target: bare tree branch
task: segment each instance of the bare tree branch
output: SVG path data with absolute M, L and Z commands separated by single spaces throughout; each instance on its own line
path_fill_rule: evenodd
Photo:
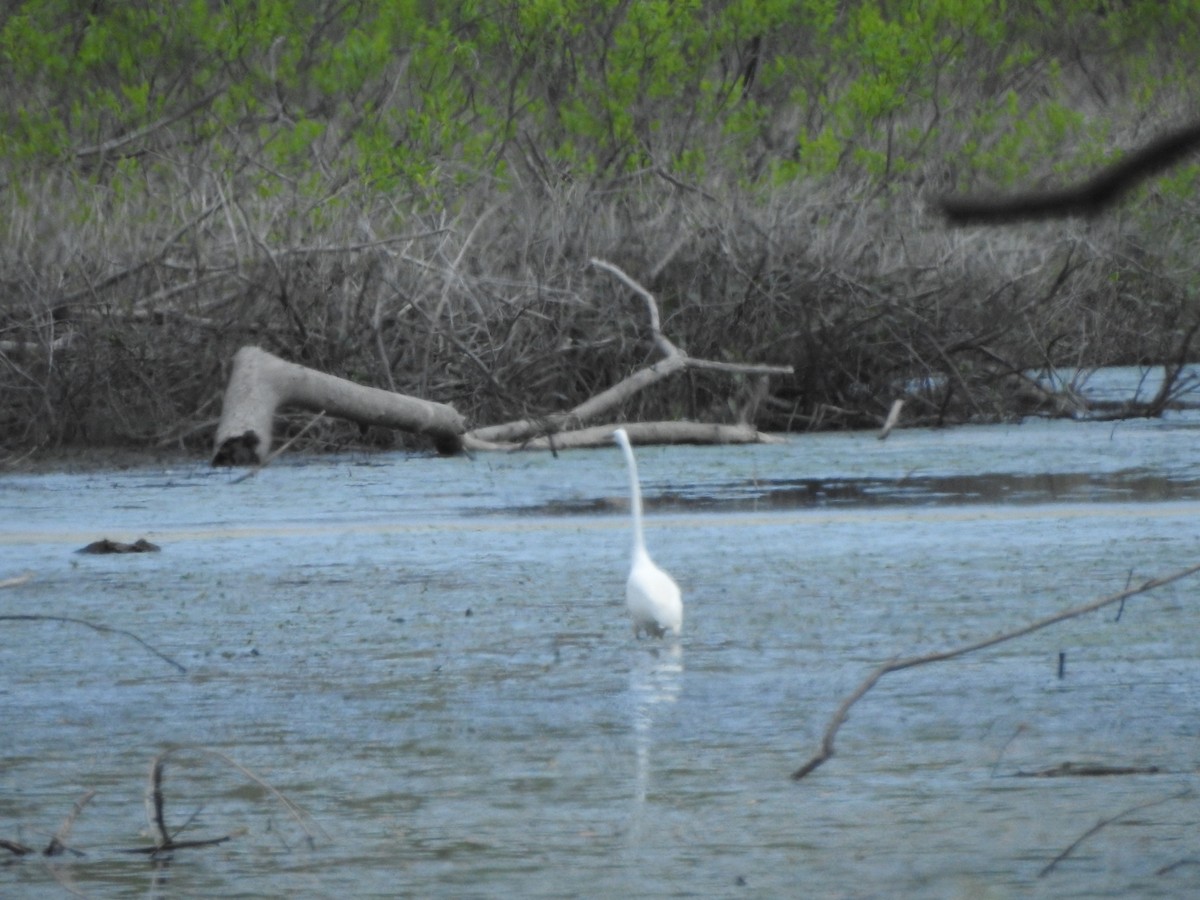
M 216 759 L 230 766 L 261 787 L 282 804 L 304 832 L 310 843 L 314 842 L 320 829 L 307 813 L 257 774 L 243 766 L 222 752 L 203 747 L 177 747 L 166 750 L 155 756 L 151 763 L 145 798 L 147 819 L 155 834 L 154 846 L 129 849 L 123 852 L 153 854 L 169 852 L 174 850 L 219 844 L 231 839 L 233 835 L 225 835 L 218 838 L 183 841 L 175 840 L 165 822 L 165 802 L 163 786 L 165 768 L 168 758 L 182 753 L 191 753 Z
M 96 790 L 89 790 L 75 803 L 71 811 L 66 817 L 44 851 L 44 855 L 49 856 L 59 855 L 68 849 L 66 843 L 72 828 L 84 808 L 96 794 Z
M 654 295 L 615 264 L 593 257 L 590 264 L 611 274 L 643 300 L 646 307 L 651 340 L 664 358 L 638 370 L 566 412 L 473 429 L 464 436 L 464 447 L 477 450 L 588 447 L 609 439 L 613 426 L 596 426 L 576 433 L 571 429 L 578 429 L 620 405 L 638 392 L 685 369 L 694 368 L 755 375 L 792 374 L 792 366 L 734 363 L 693 358 L 675 344 L 663 333 L 658 305 Z M 660 422 L 642 424 L 654 426 L 645 433 L 645 442 L 692 443 L 766 441 L 766 437 L 755 430 L 737 426 L 718 426 L 708 423 Z
M 36 614 L 15 614 L 11 615 L 0 615 L 0 621 L 50 621 L 75 624 L 81 625 L 102 633 L 113 633 L 123 635 L 132 639 L 182 673 L 187 673 L 186 667 L 156 649 L 137 635 L 125 630 L 72 617 Z
M 75 156 L 79 158 L 107 154 L 119 149 L 177 121 L 187 117 L 209 104 L 226 89 L 220 88 L 212 91 L 185 107 L 129 133 L 93 146 L 75 150 Z
M 1193 575 L 1200 571 L 1200 563 L 1166 576 L 1149 579 L 1141 584 L 1085 604 L 1039 619 L 1020 628 L 1006 632 L 963 646 L 924 655 L 892 660 L 879 666 L 869 674 L 854 692 L 842 702 L 828 724 L 819 750 L 803 765 L 791 774 L 796 781 L 804 778 L 834 755 L 834 742 L 838 731 L 845 720 L 851 707 L 869 691 L 881 678 L 889 673 L 958 657 L 1027 635 L 1063 621 L 1082 616 Z

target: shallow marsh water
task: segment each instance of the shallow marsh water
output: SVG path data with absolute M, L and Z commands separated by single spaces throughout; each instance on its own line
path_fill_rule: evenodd
M 617 449 L 445 459 L 398 455 L 282 460 L 254 477 L 194 467 L 0 478 L 0 579 L 31 571 L 30 582 L 0 591 L 0 613 L 71 616 L 133 633 L 187 669 L 183 674 L 126 635 L 55 622 L 0 621 L 0 837 L 42 848 L 85 789 L 98 791 L 70 832 L 83 857 L 28 858 L 0 868 L 2 896 L 345 896 L 1183 896 L 1200 888 L 1200 795 L 1168 800 L 1104 826 L 1043 878 L 1042 867 L 1101 820 L 1196 787 L 1200 748 L 1199 579 L 1183 580 L 1125 604 L 971 656 L 889 675 L 850 711 L 831 760 L 799 784 L 787 776 L 813 753 L 835 708 L 881 660 L 962 644 L 1200 562 L 1200 418 L 1182 414 L 1163 421 L 898 431 L 884 443 L 866 434 L 798 436 L 779 446 L 639 448 L 652 554 L 684 587 L 685 631 L 679 643 L 634 641 L 622 607 L 628 544 L 624 471 Z M 210 747 L 252 770 L 312 816 L 312 842 L 273 797 L 221 759 L 182 751 L 166 763 L 167 820 L 188 839 L 236 835 L 221 846 L 178 851 L 167 866 L 121 851 L 146 844 L 143 794 L 151 758 L 168 747 Z M 1155 774 L 1104 777 L 1020 777 L 1065 762 L 1158 768 Z M 72 551 L 100 537 L 157 542 L 158 554 L 83 557 Z

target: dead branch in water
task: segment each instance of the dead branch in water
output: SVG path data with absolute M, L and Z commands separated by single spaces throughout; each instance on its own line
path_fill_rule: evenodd
M 49 844 L 42 853 L 47 856 L 57 856 L 70 849 L 66 843 L 73 826 L 84 808 L 96 794 L 96 790 L 89 790 L 75 803 L 71 811 L 65 818 Z M 74 855 L 83 855 L 78 851 L 71 850 Z
M 1133 813 L 1140 811 L 1174 800 L 1185 798 L 1191 793 L 1192 789 L 1188 788 L 1174 794 L 1151 801 L 1144 802 L 1126 809 L 1119 813 L 1101 821 L 1085 832 L 1061 852 L 1038 873 L 1039 878 L 1044 877 L 1086 840 L 1107 826 Z
M 1092 763 L 1076 763 L 1069 761 L 1035 771 L 1020 770 L 1015 773 L 1016 777 L 1046 778 L 1073 777 L 1099 777 L 1160 774 L 1162 770 L 1157 766 L 1114 766 Z
M 307 813 L 261 777 L 222 752 L 203 747 L 179 747 L 166 750 L 154 757 L 151 763 L 145 797 L 147 819 L 155 836 L 154 846 L 128 849 L 122 852 L 156 855 L 182 849 L 216 845 L 232 839 L 233 833 L 214 838 L 180 841 L 175 839 L 175 834 L 167 827 L 165 811 L 164 775 L 167 759 L 186 752 L 216 759 L 228 765 L 265 790 L 283 805 L 293 819 L 304 832 L 310 844 L 314 843 L 320 829 Z
M 137 635 L 129 631 L 72 617 L 37 614 L 13 614 L 9 615 L 0 615 L 0 621 L 48 621 L 81 625 L 101 633 L 114 633 L 128 637 L 140 644 L 146 649 L 175 668 L 181 673 L 186 673 L 187 669 L 175 660 L 161 652 Z
M 70 832 L 83 809 L 93 798 L 96 794 L 96 790 L 88 790 L 75 804 L 51 839 L 48 845 L 41 851 L 41 855 L 49 857 L 60 855 L 65 852 L 69 852 L 77 856 L 83 856 L 82 852 L 68 847 L 67 842 Z M 14 841 L 0 839 L 0 849 L 7 850 L 14 855 L 19 856 L 34 854 L 34 849 Z
M 1020 628 L 993 636 L 967 645 L 924 655 L 895 660 L 882 664 L 870 673 L 853 693 L 844 700 L 832 717 L 823 736 L 820 748 L 806 763 L 792 773 L 792 779 L 797 780 L 804 778 L 834 755 L 834 742 L 838 731 L 846 719 L 851 707 L 869 691 L 886 674 L 955 658 L 1027 635 L 1063 621 L 1082 616 L 1200 572 L 1200 563 L 1167 576 L 1149 579 L 1141 584 L 1077 607 L 1039 619 Z
M 259 775 L 240 764 L 222 752 L 203 747 L 176 747 L 161 752 L 152 759 L 145 796 L 147 819 L 154 836 L 153 846 L 122 849 L 116 852 L 145 855 L 154 857 L 177 850 L 219 845 L 234 838 L 236 832 L 217 837 L 192 840 L 177 840 L 178 829 L 174 832 L 168 827 L 166 819 L 165 771 L 168 758 L 187 753 L 219 760 L 239 772 L 268 793 L 282 805 L 304 833 L 311 847 L 318 836 L 327 837 L 324 832 L 307 813 Z M 68 847 L 67 843 L 71 830 L 85 807 L 95 795 L 95 790 L 88 790 L 75 804 L 40 855 L 48 857 L 58 856 L 66 852 L 82 857 L 82 852 Z M 0 839 L 0 849 L 19 857 L 38 853 L 34 849 L 19 842 Z

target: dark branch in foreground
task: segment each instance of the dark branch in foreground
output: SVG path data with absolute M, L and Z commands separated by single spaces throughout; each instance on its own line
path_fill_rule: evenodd
M 963 646 L 929 654 L 890 661 L 874 669 L 852 694 L 844 700 L 828 724 L 819 750 L 812 758 L 791 775 L 794 780 L 801 780 L 833 756 L 835 738 L 851 707 L 860 699 L 886 674 L 930 663 L 948 660 L 1024 636 L 1066 620 L 1082 616 L 1200 572 L 1200 563 L 1167 576 L 1149 579 L 1141 584 L 1091 602 L 1035 621 L 1015 630 L 1003 633 Z
M 147 854 L 152 856 L 177 850 L 217 845 L 231 839 L 235 835 L 229 834 L 215 838 L 179 841 L 167 825 L 165 813 L 164 773 L 168 759 L 179 754 L 189 754 L 216 759 L 230 766 L 261 787 L 282 804 L 307 836 L 310 845 L 315 842 L 315 824 L 307 814 L 279 791 L 259 776 L 222 752 L 202 747 L 179 747 L 163 751 L 152 759 L 145 797 L 147 819 L 156 838 L 153 846 L 126 849 L 122 852 Z
M 89 790 L 76 802 L 45 849 L 41 853 L 44 857 L 56 856 L 69 852 L 77 856 L 83 856 L 82 852 L 70 848 L 67 844 L 70 832 L 82 811 L 95 795 L 95 790 Z M 17 856 L 23 856 L 35 853 L 34 849 L 14 841 L 0 839 L 0 849 L 4 849 Z
M 324 831 L 305 811 L 257 774 L 222 752 L 203 747 L 180 746 L 160 752 L 151 762 L 145 797 L 147 820 L 153 831 L 153 845 L 121 849 L 116 852 L 156 857 L 178 850 L 219 845 L 232 839 L 239 831 L 218 837 L 179 841 L 176 835 L 190 824 L 190 820 L 174 832 L 167 827 L 165 807 L 164 774 L 168 759 L 184 754 L 217 760 L 231 767 L 257 785 L 282 804 L 292 818 L 303 831 L 310 846 L 315 845 L 317 836 L 327 837 Z M 66 845 L 70 832 L 84 808 L 96 794 L 90 789 L 75 804 L 41 855 L 51 857 L 68 852 L 80 857 L 85 854 Z M 18 858 L 39 852 L 17 841 L 0 839 L 0 849 Z
M 132 639 L 175 668 L 181 673 L 187 673 L 186 667 L 156 649 L 134 633 L 121 629 L 80 619 L 62 616 L 34 614 L 17 614 L 13 615 L 0 615 L 0 621 L 50 621 L 64 623 L 78 624 L 102 633 L 113 633 L 123 635 Z
M 1078 185 L 1057 190 L 1027 192 L 1006 196 L 945 197 L 937 202 L 941 210 L 951 225 L 997 224 L 1023 220 L 1095 215 L 1107 208 L 1138 183 L 1172 166 L 1200 146 L 1200 121 L 1162 135 Z

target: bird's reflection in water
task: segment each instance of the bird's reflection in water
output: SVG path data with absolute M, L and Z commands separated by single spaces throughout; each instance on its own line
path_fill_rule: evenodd
M 683 652 L 680 643 L 670 642 L 648 652 L 639 647 L 630 672 L 630 694 L 636 757 L 635 804 L 632 832 L 637 835 L 648 791 L 650 776 L 650 757 L 653 744 L 653 728 L 657 710 L 676 701 L 680 692 L 683 672 Z

